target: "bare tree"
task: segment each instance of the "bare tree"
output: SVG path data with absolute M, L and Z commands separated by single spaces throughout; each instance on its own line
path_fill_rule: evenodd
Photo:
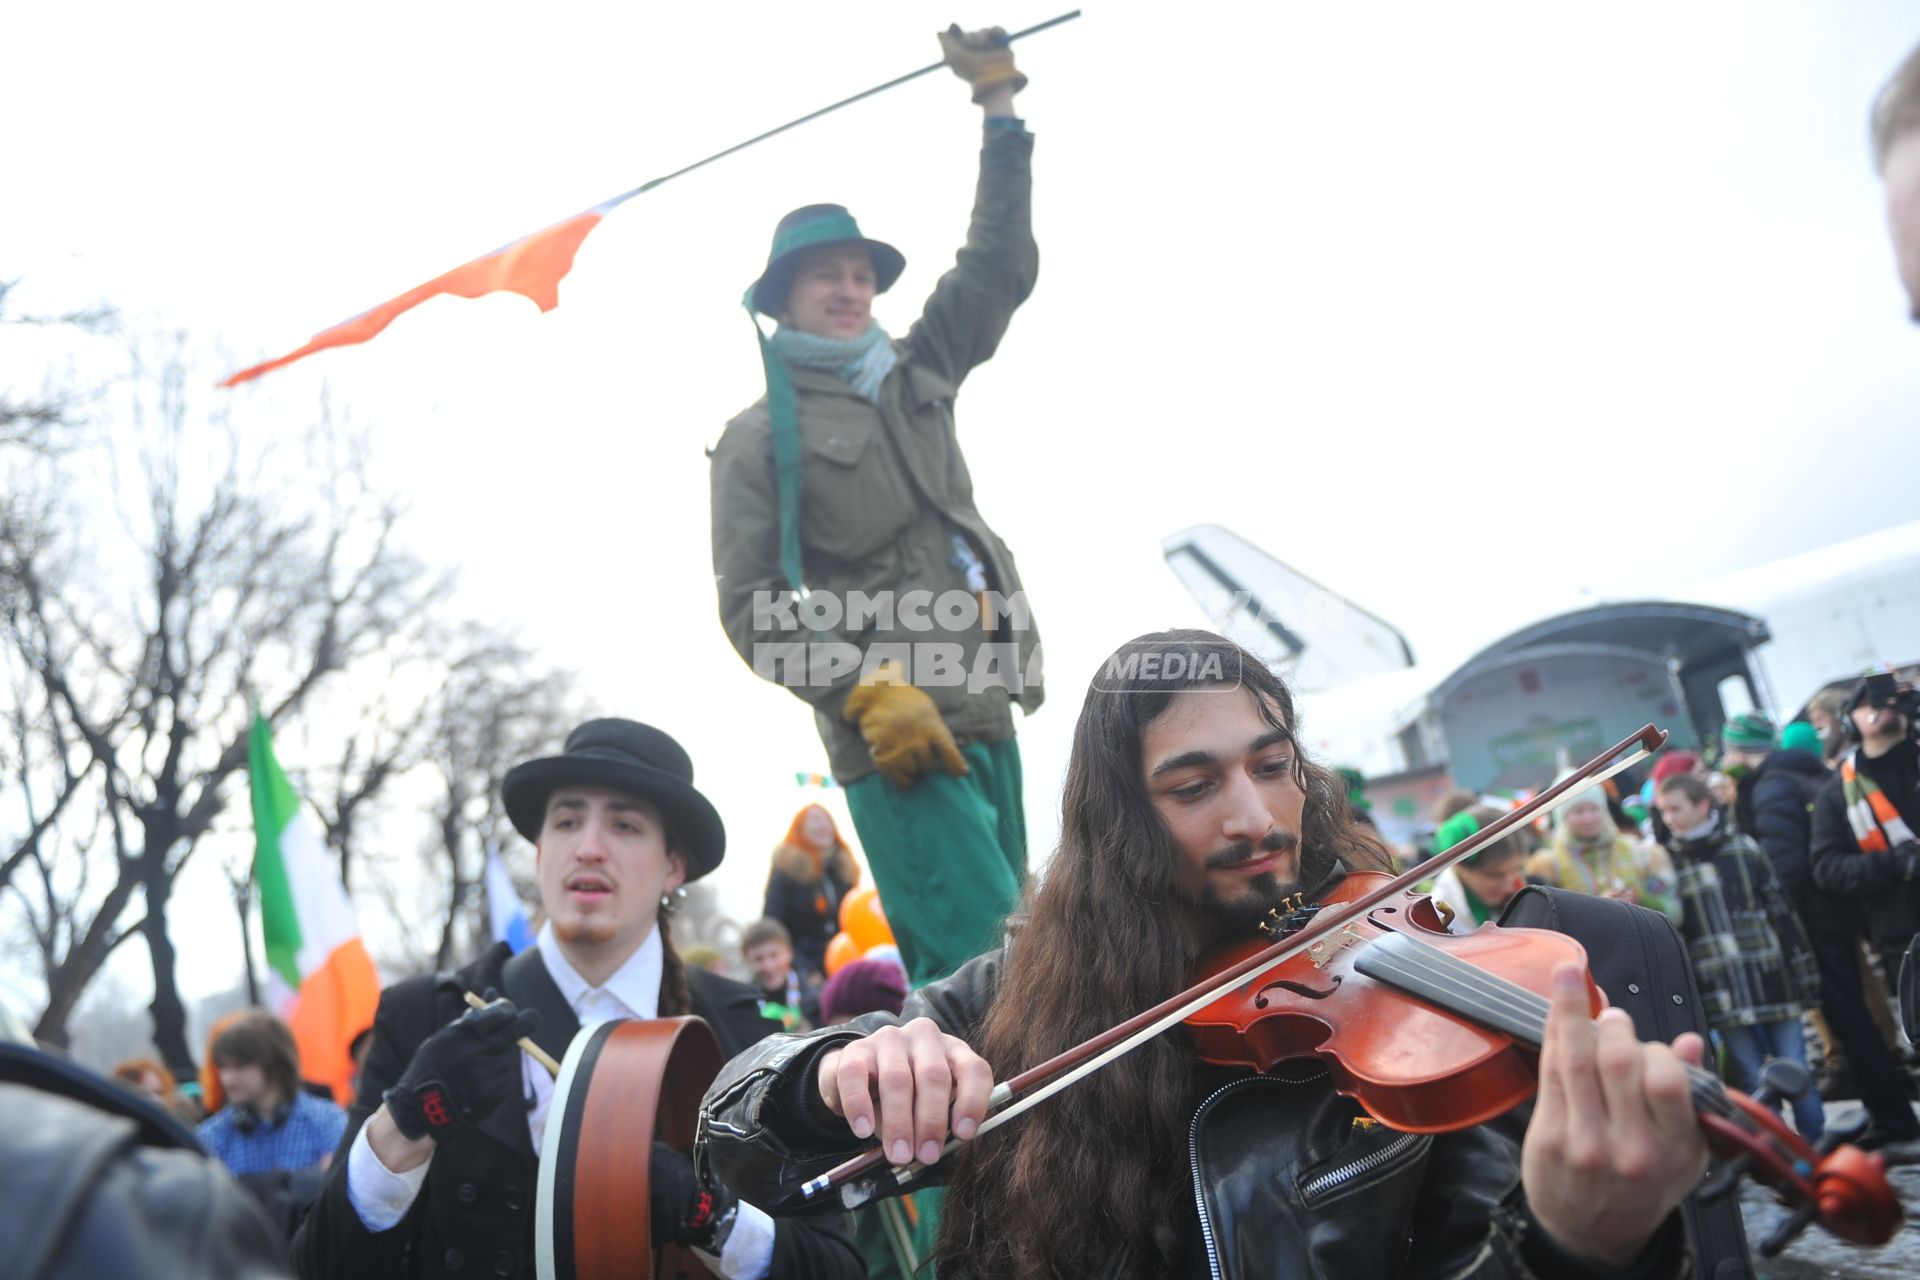
M 477 624 L 466 626 L 454 642 L 454 659 L 428 716 L 427 763 L 438 786 L 436 858 L 447 874 L 447 896 L 433 966 L 444 968 L 488 937 L 484 902 L 480 889 L 486 845 L 509 837 L 513 830 L 500 803 L 500 784 L 509 768 L 544 751 L 554 750 L 578 717 L 570 675 L 538 669 L 534 655 L 518 642 L 490 627 Z
M 74 428 L 80 395 L 69 381 L 47 377 L 38 390 L 24 393 L 11 385 L 0 386 L 0 449 L 24 449 L 42 453 L 55 450 L 67 443 L 67 433 Z M 11 305 L 19 280 L 0 280 L 0 322 L 14 331 L 54 331 L 102 332 L 110 327 L 115 317 L 109 309 L 101 307 L 48 315 L 21 313 Z M 5 361 L 6 366 L 17 369 L 27 362 Z
M 220 418 L 196 413 L 187 392 L 191 373 L 178 342 L 155 364 L 136 361 L 126 421 L 92 454 L 45 460 L 49 494 L 75 495 L 70 508 L 51 498 L 31 522 L 0 511 L 0 628 L 22 694 L 11 709 L 23 750 L 16 763 L 34 818 L 0 863 L 0 886 L 36 901 L 41 919 L 66 918 L 65 939 L 44 956 L 49 1000 L 35 1034 L 62 1044 L 76 1000 L 113 950 L 137 931 L 147 943 L 154 976 L 154 1040 L 171 1067 L 192 1067 L 166 917 L 174 881 L 227 802 L 228 782 L 244 765 L 253 703 L 277 724 L 307 711 L 330 684 L 378 662 L 422 623 L 449 588 L 393 542 L 400 510 L 368 484 L 359 447 L 330 430 L 311 431 L 298 449 L 249 449 Z M 89 833 L 89 858 L 63 852 L 63 861 L 99 865 L 94 874 L 28 886 L 17 881 L 21 865 L 51 863 L 45 840 L 57 825 L 73 850 L 82 848 L 69 823 Z M 80 498 L 104 472 L 119 526 L 83 519 Z M 137 896 L 144 913 L 125 922 Z

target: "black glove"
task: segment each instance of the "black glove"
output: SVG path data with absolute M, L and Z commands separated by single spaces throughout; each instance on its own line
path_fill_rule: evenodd
M 1891 853 L 1899 875 L 1905 880 L 1912 881 L 1920 878 L 1920 844 L 1908 841 L 1894 848 Z
M 737 1206 L 735 1197 L 723 1186 L 703 1184 L 690 1157 L 657 1140 L 652 1147 L 650 1163 L 650 1206 L 652 1238 L 657 1246 L 667 1242 L 718 1252 L 724 1241 L 718 1238 L 720 1226 L 730 1223 Z
M 387 1110 L 400 1132 L 409 1139 L 441 1136 L 455 1126 L 479 1123 L 507 1100 L 520 1097 L 519 1038 L 529 1035 L 540 1024 L 537 1010 L 518 1011 L 510 1000 L 494 999 L 484 1009 L 472 1010 L 423 1041 L 399 1081 L 383 1095 Z

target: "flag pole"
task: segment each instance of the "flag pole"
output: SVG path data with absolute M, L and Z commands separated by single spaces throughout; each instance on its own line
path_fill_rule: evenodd
M 768 130 L 667 174 L 650 180 L 607 203 L 612 204 L 650 191 L 679 177 L 787 131 L 946 67 L 945 61 L 938 61 L 877 85 Z M 1082 12 L 1077 9 L 1008 35 L 1005 39 L 1009 43 L 1079 18 Z
M 473 298 L 500 291 L 519 293 L 547 312 L 558 304 L 558 283 L 571 269 L 580 244 L 608 212 L 625 201 L 763 141 L 944 67 L 943 59 L 802 116 L 654 179 L 532 234 L 520 238 L 458 266 L 402 294 L 317 333 L 308 342 L 286 354 L 248 367 L 225 378 L 220 385 L 228 389 L 323 350 L 366 342 L 381 333 L 395 318 L 435 296 L 450 295 Z M 1008 43 L 1078 18 L 1080 10 L 1074 10 L 1005 37 Z

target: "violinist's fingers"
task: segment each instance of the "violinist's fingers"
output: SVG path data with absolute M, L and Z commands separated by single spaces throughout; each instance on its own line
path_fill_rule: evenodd
M 913 1130 L 916 1156 L 924 1163 L 931 1164 L 939 1159 L 947 1134 L 952 1082 L 944 1036 L 930 1020 L 917 1019 L 909 1025 L 911 1066 L 913 1075 Z
M 915 1114 L 913 1066 L 907 1047 L 907 1037 L 891 1026 L 876 1032 L 865 1042 L 872 1047 L 874 1062 L 873 1072 L 879 1106 L 878 1129 L 880 1141 L 889 1161 L 896 1166 L 904 1166 L 912 1162 Z
M 1543 1094 L 1549 1083 L 1559 1091 L 1561 1107 L 1555 1118 L 1562 1128 L 1566 1157 L 1578 1169 L 1604 1158 L 1607 1109 L 1596 1061 L 1596 1033 L 1591 1019 L 1583 968 L 1575 963 L 1564 963 L 1554 970 L 1542 1065 Z
M 1698 1033 L 1688 1032 L 1675 1039 L 1672 1046 L 1674 1052 L 1684 1060 L 1687 1065 L 1694 1067 L 1703 1066 L 1705 1059 L 1705 1041 Z
M 1665 1147 L 1680 1147 L 1686 1144 L 1698 1145 L 1704 1158 L 1705 1140 L 1698 1127 L 1692 1099 L 1692 1082 L 1687 1059 L 1673 1048 L 1655 1044 L 1643 1046 L 1644 1065 L 1642 1072 L 1644 1104 L 1659 1144 Z
M 972 1138 L 985 1117 L 993 1086 L 993 1074 L 990 1065 L 962 1041 L 950 1037 L 948 1043 L 949 1066 L 954 1080 L 954 1099 L 952 1109 L 952 1130 L 955 1136 L 963 1140 Z
M 856 1046 L 850 1045 L 845 1049 L 831 1052 L 822 1059 L 819 1072 L 822 1099 L 828 1108 L 843 1117 L 856 1137 L 865 1138 L 873 1132 L 875 1125 L 874 1107 L 870 1093 L 870 1057 Z
M 1607 1145 L 1613 1166 L 1624 1176 L 1644 1179 L 1659 1161 L 1661 1140 L 1645 1088 L 1646 1051 L 1660 1046 L 1641 1046 L 1630 1017 L 1621 1009 L 1606 1009 L 1595 1022 L 1595 1058 L 1605 1108 L 1603 1142 Z

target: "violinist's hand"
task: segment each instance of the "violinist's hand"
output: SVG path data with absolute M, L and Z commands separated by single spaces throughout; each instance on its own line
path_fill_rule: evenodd
M 902 1026 L 885 1027 L 825 1054 L 818 1064 L 817 1075 L 821 1098 L 829 1109 L 846 1120 L 854 1135 L 863 1139 L 877 1131 L 889 1160 L 896 1166 L 908 1165 L 916 1157 L 929 1165 L 939 1158 L 948 1133 L 969 1140 L 983 1121 L 993 1084 L 991 1067 L 961 1039 L 943 1033 L 930 1018 L 918 1018 Z
M 1638 1042 L 1630 1017 L 1620 1009 L 1605 1010 L 1597 1020 L 1589 1018 L 1584 976 L 1578 965 L 1558 966 L 1540 1061 L 1538 1101 L 1522 1147 L 1522 1179 L 1533 1215 L 1563 1249 L 1585 1260 L 1620 1268 L 1633 1262 L 1681 1199 L 1699 1183 L 1708 1163 L 1708 1150 L 1691 1105 L 1687 1066 L 1700 1064 L 1704 1045 L 1696 1034 L 1682 1035 L 1672 1047 Z

